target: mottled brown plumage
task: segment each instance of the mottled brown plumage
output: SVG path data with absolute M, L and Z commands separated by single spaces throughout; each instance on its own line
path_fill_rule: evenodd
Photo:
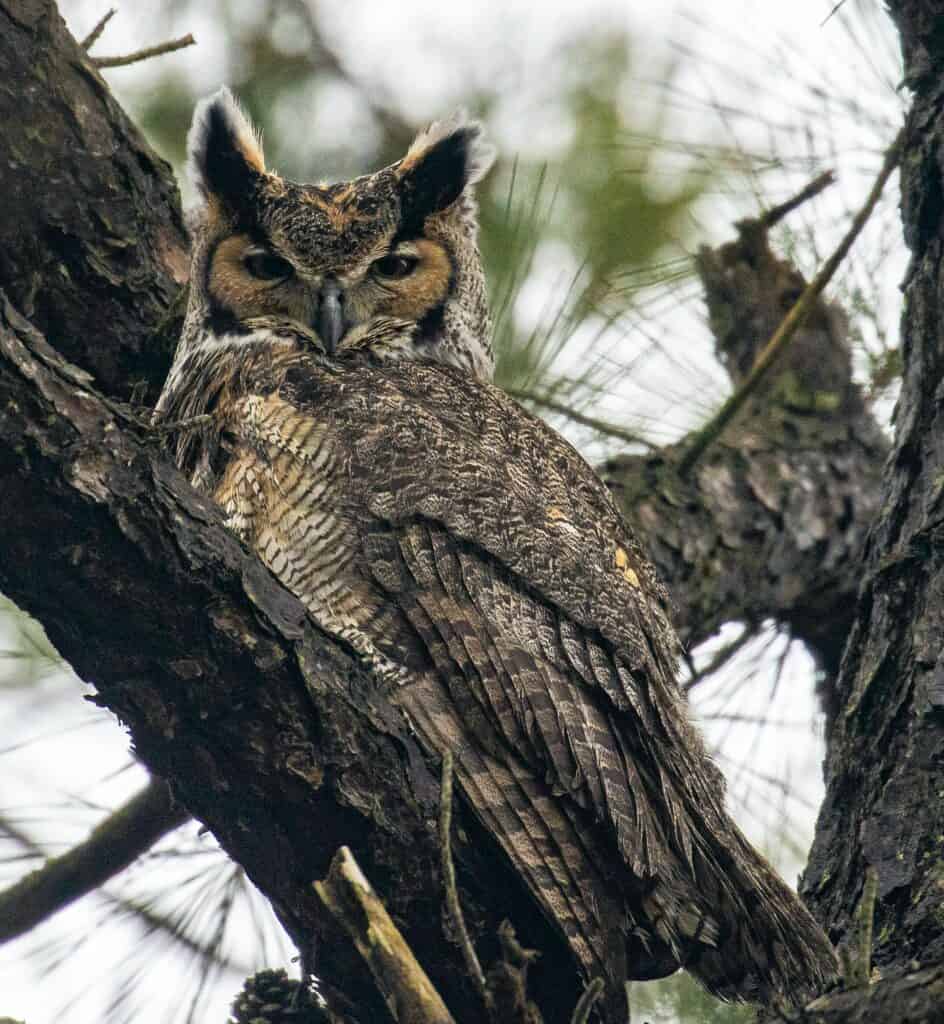
M 730 998 L 804 997 L 834 973 L 833 950 L 809 914 L 738 830 L 725 811 L 723 782 L 692 725 L 676 682 L 677 641 L 666 613 L 667 595 L 603 485 L 571 446 L 497 389 L 468 371 L 486 366 L 479 355 L 457 355 L 463 336 L 449 326 L 482 318 L 474 295 L 467 310 L 443 311 L 431 342 L 428 316 L 377 315 L 351 324 L 328 346 L 317 332 L 320 299 L 292 298 L 308 319 L 263 307 L 257 317 L 219 307 L 213 254 L 227 238 L 252 229 L 245 167 L 261 167 L 237 113 L 225 97 L 200 115 L 230 129 L 199 136 L 194 152 L 209 206 L 193 264 L 197 291 L 180 351 L 160 404 L 160 415 L 175 420 L 210 411 L 214 425 L 183 432 L 177 459 L 225 509 L 231 526 L 306 604 L 317 621 L 369 660 L 431 755 L 452 749 L 461 791 L 572 947 L 587 976 L 603 976 L 616 994 L 624 977 L 658 977 L 685 965 L 713 991 Z M 471 214 L 469 126 L 458 120 L 421 136 L 404 162 L 425 195 L 426 217 L 378 225 L 379 239 L 351 242 L 376 260 L 386 244 L 421 245 L 429 229 L 453 265 L 465 261 L 446 292 L 424 285 L 429 302 L 461 305 L 466 299 L 456 281 L 477 279 Z M 291 257 L 320 268 L 310 292 L 322 289 L 321 250 Z M 319 195 L 347 202 L 367 178 Z M 327 211 L 321 230 L 349 231 L 343 215 Z M 253 245 L 274 221 L 267 207 Z M 388 211 L 409 202 L 388 199 Z

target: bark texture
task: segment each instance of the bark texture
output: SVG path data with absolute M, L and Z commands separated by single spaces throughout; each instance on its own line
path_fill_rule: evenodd
M 861 572 L 863 583 L 837 689 L 841 708 L 831 735 L 826 769 L 827 792 L 802 888 L 835 940 L 844 938 L 869 865 L 877 869 L 880 884 L 873 959 L 882 971 L 904 967 L 913 960 L 929 963 L 944 961 L 944 615 L 944 315 L 940 282 L 944 271 L 944 34 L 944 3 L 921 1 L 889 4 L 900 31 L 906 60 L 906 80 L 914 92 L 902 162 L 902 218 L 912 261 L 906 280 L 903 331 L 904 382 L 896 414 L 896 437 L 884 477 L 882 504 Z
M 0 0 L 0 122 L 3 126 L 0 169 L 0 284 L 16 307 L 34 323 L 67 358 L 93 373 L 100 389 L 126 397 L 137 383 L 140 400 L 155 401 L 170 363 L 179 327 L 171 323 L 160 329 L 189 271 L 188 247 L 176 184 L 168 164 L 156 155 L 113 98 L 105 81 L 64 25 L 52 0 Z
M 832 686 L 851 621 L 867 527 L 878 511 L 880 472 L 889 445 L 853 381 L 847 325 L 842 310 L 821 300 L 777 367 L 771 380 L 684 480 L 675 469 L 687 443 L 646 456 L 624 456 L 610 460 L 601 468 L 671 589 L 676 606 L 676 626 L 687 645 L 697 644 L 729 620 L 757 624 L 771 617 L 807 644 L 824 673 L 823 699 L 829 713 L 836 711 Z M 772 254 L 766 224 L 759 218 L 738 224 L 738 238 L 716 250 L 702 249 L 697 261 L 719 358 L 737 388 L 753 364 L 754 359 L 806 284 L 799 271 Z
M 80 675 L 95 682 L 100 701 L 129 725 L 137 754 L 151 770 L 170 781 L 177 799 L 208 826 L 269 899 L 301 950 L 308 950 L 318 934 L 318 966 L 328 979 L 344 978 L 346 994 L 363 999 L 360 1020 L 382 1019 L 369 980 L 346 939 L 330 926 L 310 883 L 324 875 L 337 848 L 349 844 L 382 893 L 390 913 L 408 923 L 404 934 L 450 1005 L 475 1007 L 458 948 L 442 940 L 437 823 L 439 785 L 401 719 L 343 651 L 311 625 L 300 602 L 282 588 L 221 524 L 221 516 L 162 458 L 155 436 L 139 436 L 84 386 L 84 375 L 66 362 L 4 301 L 0 324 L 0 486 L 9 505 L 0 522 L 0 590 L 37 616 Z M 467 838 L 456 850 L 467 913 L 476 936 L 495 937 L 500 920 L 510 914 L 547 957 L 545 988 L 559 1020 L 578 987 L 575 970 L 523 887 L 472 820 L 460 813 L 457 833 Z
M 867 988 L 857 988 L 818 999 L 799 1015 L 787 1019 L 783 1024 L 942 1024 L 944 1020 L 944 967 L 936 967 L 897 974 Z

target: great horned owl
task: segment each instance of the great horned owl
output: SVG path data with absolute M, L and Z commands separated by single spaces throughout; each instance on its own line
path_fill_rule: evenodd
M 666 593 L 604 486 L 571 446 L 488 382 L 492 365 L 472 187 L 492 159 L 477 126 L 457 116 L 420 134 L 402 160 L 374 174 L 333 186 L 299 185 L 266 170 L 257 137 L 226 90 L 199 106 L 189 140 L 192 171 L 204 202 L 195 234 L 190 303 L 178 353 L 159 405 L 159 415 L 177 421 L 209 412 L 212 424 L 182 430 L 176 450 L 178 464 L 225 509 L 230 524 L 326 629 L 345 639 L 381 674 L 431 758 L 452 749 L 461 792 L 566 938 L 585 974 L 605 978 L 615 993 L 625 977 L 659 977 L 684 965 L 714 993 L 733 998 L 801 997 L 820 988 L 835 969 L 833 949 L 804 907 L 747 842 L 725 811 L 722 782 L 688 716 L 676 679 L 677 641 L 666 615 Z

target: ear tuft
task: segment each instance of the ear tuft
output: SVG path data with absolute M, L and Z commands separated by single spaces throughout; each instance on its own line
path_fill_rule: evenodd
M 434 123 L 418 135 L 397 167 L 397 174 L 402 183 L 404 214 L 422 217 L 443 210 L 458 199 L 466 187 L 480 181 L 492 166 L 495 158 L 495 148 L 485 141 L 482 127 L 478 122 L 470 121 L 462 109 L 448 118 Z
M 237 209 L 244 204 L 259 176 L 266 172 L 261 142 L 257 133 L 228 88 L 223 87 L 216 93 L 197 104 L 187 141 L 189 174 L 200 192 L 206 199 L 217 196 L 228 208 Z

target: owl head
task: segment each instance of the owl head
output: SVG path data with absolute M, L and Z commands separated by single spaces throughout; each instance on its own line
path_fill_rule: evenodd
M 188 139 L 190 171 L 202 202 L 196 214 L 191 293 L 182 347 L 203 337 L 238 336 L 248 322 L 268 318 L 295 321 L 314 333 L 330 355 L 370 346 L 372 338 L 391 338 L 390 324 L 401 326 L 398 345 L 384 349 L 385 357 L 428 359 L 459 367 L 488 380 L 493 370 L 485 281 L 477 244 L 477 211 L 471 188 L 490 168 L 494 151 L 483 141 L 481 127 L 460 113 L 421 132 L 400 161 L 371 174 L 333 185 L 298 184 L 267 170 L 259 137 L 229 91 L 224 88 L 198 105 Z

